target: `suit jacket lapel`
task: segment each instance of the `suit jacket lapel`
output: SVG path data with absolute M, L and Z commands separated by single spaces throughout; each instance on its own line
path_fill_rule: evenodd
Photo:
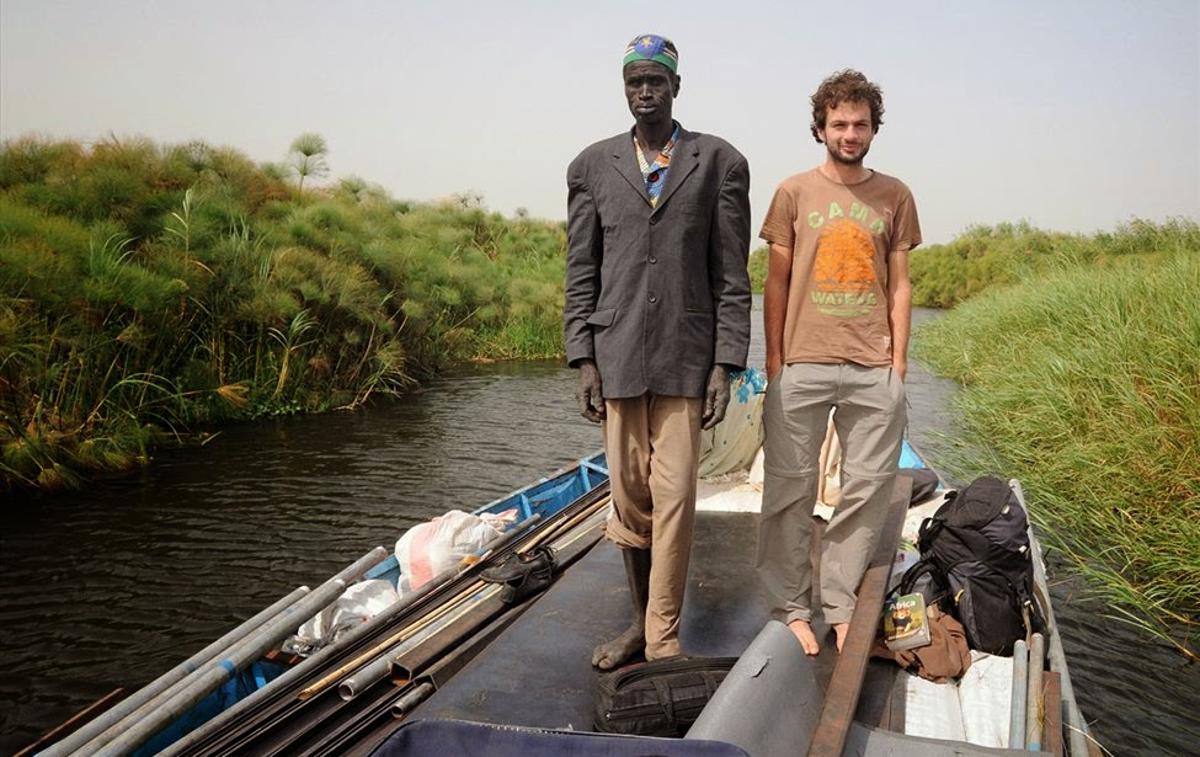
M 666 183 L 655 207 L 655 212 L 661 210 L 674 192 L 682 185 L 699 164 L 699 148 L 689 132 L 681 128 L 679 141 L 672 153 L 670 164 L 666 179 Z
M 634 151 L 634 139 L 628 132 L 624 138 L 618 137 L 612 153 L 612 165 L 639 195 L 649 207 L 650 201 L 646 191 L 644 178 L 638 166 L 638 161 Z

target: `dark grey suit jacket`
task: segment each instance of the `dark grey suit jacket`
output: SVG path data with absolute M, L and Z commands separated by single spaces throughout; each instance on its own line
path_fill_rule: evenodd
M 635 397 L 647 392 L 669 396 L 704 397 L 708 374 L 714 362 L 744 368 L 748 351 L 751 301 L 747 264 L 750 237 L 749 170 L 745 157 L 721 138 L 682 130 L 657 207 L 651 208 L 629 131 L 587 147 L 568 167 L 568 251 L 564 319 L 567 358 L 570 365 L 591 357 L 598 364 L 605 398 Z

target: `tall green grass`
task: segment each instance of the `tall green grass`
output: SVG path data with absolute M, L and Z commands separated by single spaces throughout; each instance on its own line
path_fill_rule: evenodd
M 948 308 L 994 286 L 1014 284 L 1037 277 L 1048 272 L 1078 265 L 1105 267 L 1182 250 L 1200 250 L 1200 226 L 1187 219 L 1174 219 L 1162 224 L 1137 219 L 1109 233 L 1085 235 L 1038 230 L 1025 223 L 973 226 L 947 244 L 919 248 L 909 257 L 915 305 L 928 307 Z
M 259 166 L 234 150 L 197 143 L 168 147 L 141 140 L 102 142 L 88 149 L 74 142 L 9 141 L 0 148 L 0 486 L 23 485 L 50 489 L 77 484 L 94 471 L 122 471 L 145 461 L 153 444 L 210 422 L 357 405 L 376 393 L 399 393 L 452 361 L 476 358 L 547 357 L 559 354 L 565 234 L 563 224 L 502 217 L 464 201 L 429 204 L 402 203 L 358 178 L 331 187 L 302 189 L 283 165 Z M 310 162 L 299 178 L 321 175 Z
M 1051 544 L 1059 549 L 1110 605 L 1113 614 L 1157 634 L 1194 659 L 1200 610 L 1200 305 L 1200 251 L 1195 226 L 1181 223 L 1162 228 L 1139 223 L 1095 240 L 1101 250 L 1125 244 L 1129 265 L 1071 266 L 1017 285 L 983 292 L 918 332 L 915 349 L 923 361 L 965 385 L 957 402 L 973 438 L 966 442 L 991 457 L 966 463 L 970 468 L 991 467 L 1021 478 L 1031 496 L 1033 516 Z M 1155 246 L 1165 233 L 1169 244 Z

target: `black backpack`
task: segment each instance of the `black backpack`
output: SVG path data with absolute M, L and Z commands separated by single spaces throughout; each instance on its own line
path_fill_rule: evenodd
M 1030 551 L 1027 516 L 1015 494 L 1006 483 L 994 477 L 986 476 L 977 479 L 960 492 L 949 492 L 943 505 L 921 524 L 918 543 L 922 559 L 906 572 L 899 586 L 899 593 L 911 593 L 925 574 L 933 580 L 926 602 L 940 602 L 943 610 L 951 612 L 963 625 L 971 648 L 992 654 L 1011 655 L 1014 643 L 1044 629 L 1044 620 L 1033 591 L 1033 566 Z

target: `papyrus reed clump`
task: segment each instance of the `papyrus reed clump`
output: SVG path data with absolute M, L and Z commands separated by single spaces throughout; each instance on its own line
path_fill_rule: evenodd
M 280 165 L 261 168 L 234 150 L 203 145 L 162 146 L 143 140 L 101 142 L 93 146 L 26 139 L 0 146 L 0 488 L 16 484 L 52 488 L 77 483 L 95 470 L 122 470 L 140 464 L 156 439 L 229 419 L 356 405 L 377 392 L 399 392 L 453 359 L 559 355 L 565 234 L 561 224 L 503 217 L 460 202 L 425 204 L 401 202 L 361 180 L 348 179 L 328 187 L 304 187 Z

